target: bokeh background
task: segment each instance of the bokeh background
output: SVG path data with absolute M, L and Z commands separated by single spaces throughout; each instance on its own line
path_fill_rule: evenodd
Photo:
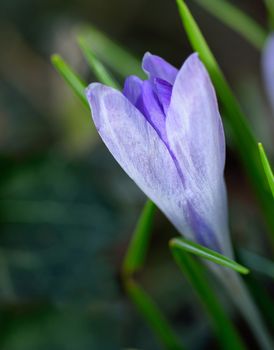
M 0 348 L 7 350 L 120 349 L 124 348 L 159 349 L 159 345 L 124 293 L 119 272 L 129 239 L 145 199 L 139 190 L 117 165 L 96 134 L 89 114 L 52 67 L 49 56 L 58 51 L 87 82 L 94 80 L 76 42 L 76 32 L 83 24 L 92 24 L 126 47 L 139 58 L 147 51 L 161 55 L 178 67 L 191 51 L 181 24 L 174 1 L 160 0 L 116 0 L 47 0 L 0 0 L 0 11 L 0 193 Z M 166 242 L 177 233 L 162 215 L 157 213 L 154 225 L 152 242 L 145 268 L 138 277 L 141 284 L 152 295 L 190 349 L 218 349 L 210 324 L 191 287 L 179 272 L 172 259 Z M 261 81 L 260 54 L 242 39 L 192 2 L 188 2 L 218 60 L 232 85 L 259 138 L 270 148 L 273 137 L 273 120 L 267 105 Z M 240 257 L 248 257 L 247 251 L 268 255 L 266 229 L 235 151 L 229 146 L 226 170 L 230 208 L 232 236 Z M 235 4 L 244 10 L 265 26 L 267 17 L 261 0 L 236 0 Z M 245 336 L 252 338 L 245 324 L 234 311 L 220 286 L 218 290 L 221 299 Z M 255 272 L 254 277 L 261 280 L 270 296 L 273 288 L 269 280 Z

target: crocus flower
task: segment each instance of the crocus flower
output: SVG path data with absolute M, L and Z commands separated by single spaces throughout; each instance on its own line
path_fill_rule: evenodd
M 266 92 L 268 96 L 269 101 L 271 105 L 273 113 L 274 113 L 274 33 L 269 36 L 269 37 L 264 48 L 262 58 L 262 65 L 263 75 L 265 86 Z
M 230 242 L 228 235 L 226 192 L 223 175 L 225 160 L 225 143 L 223 129 L 214 89 L 206 69 L 195 52 L 188 58 L 179 70 L 158 56 L 145 53 L 142 66 L 149 79 L 143 81 L 135 76 L 128 77 L 125 82 L 123 92 L 98 83 L 93 83 L 87 88 L 86 93 L 92 112 L 92 116 L 99 134 L 109 150 L 120 165 L 149 198 L 160 208 L 182 235 L 207 247 L 231 256 Z
M 201 244 L 231 257 L 232 255 L 228 231 L 226 193 L 223 174 L 225 161 L 225 143 L 223 129 L 214 89 L 206 70 L 196 54 L 192 54 L 178 70 L 158 56 L 146 53 L 143 59 L 143 69 L 149 78 L 144 81 L 135 76 L 128 77 L 125 82 L 123 92 L 97 83 L 90 84 L 86 91 L 95 125 L 102 139 L 118 163 L 152 201 L 160 208 L 182 235 Z M 227 289 L 260 340 L 263 349 L 272 349 L 259 315 L 245 287 L 237 274 L 233 271 L 209 262 L 208 264 L 218 276 Z

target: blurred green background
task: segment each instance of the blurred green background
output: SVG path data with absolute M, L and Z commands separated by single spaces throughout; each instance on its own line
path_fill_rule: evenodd
M 140 58 L 146 50 L 160 55 L 179 67 L 191 50 L 183 31 L 174 1 L 156 0 L 107 1 L 103 0 L 36 1 L 32 0 L 2 0 L 0 4 L 0 92 L 0 286 L 0 349 L 10 350 L 117 349 L 125 348 L 158 349 L 158 344 L 125 295 L 120 279 L 120 267 L 132 231 L 145 199 L 139 190 L 117 165 L 96 134 L 90 116 L 50 64 L 50 54 L 60 52 L 82 77 L 90 82 L 94 80 L 76 43 L 76 33 L 82 25 L 92 24 L 123 45 Z M 154 225 L 154 232 L 146 268 L 137 278 L 156 300 L 190 349 L 211 349 L 218 348 L 206 316 L 191 288 L 179 273 L 167 248 L 168 239 L 177 234 L 161 213 L 157 213 Z M 189 0 L 190 6 L 243 106 L 259 138 L 268 147 L 273 139 L 273 121 L 264 96 L 260 73 L 260 56 L 252 47 Z M 243 248 L 268 255 L 266 230 L 236 153 L 229 148 L 226 172 L 229 195 L 232 236 L 238 248 Z M 262 1 L 233 1 L 262 24 L 266 24 L 266 16 Z M 239 324 L 243 334 L 248 335 L 248 329 L 235 313 L 235 321 Z M 219 293 L 229 312 L 234 313 L 221 288 Z M 270 292 L 273 287 L 268 279 L 263 279 L 264 284 Z M 261 279 L 260 273 L 254 276 Z

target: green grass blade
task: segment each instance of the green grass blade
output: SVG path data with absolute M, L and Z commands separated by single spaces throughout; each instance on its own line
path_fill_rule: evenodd
M 263 146 L 260 142 L 258 145 L 258 146 L 262 164 L 267 179 L 273 196 L 274 198 L 274 176 L 269 162 Z
M 151 234 L 151 228 L 154 215 L 156 207 L 152 201 L 148 200 L 145 205 L 139 218 L 128 249 L 124 260 L 123 267 L 123 272 L 127 275 L 131 275 L 135 272 L 141 268 L 144 262 L 148 247 Z
M 104 84 L 115 88 L 118 89 L 120 88 L 118 84 L 111 75 L 106 69 L 103 65 L 96 57 L 89 46 L 86 41 L 83 37 L 79 36 L 78 41 L 78 43 L 82 51 L 88 62 L 91 69 L 92 70 L 99 81 Z
M 208 260 L 220 265 L 234 270 L 242 274 L 246 274 L 250 271 L 245 267 L 241 265 L 233 260 L 228 258 L 227 257 L 212 250 L 195 243 L 183 238 L 175 238 L 170 241 L 169 245 L 172 251 L 176 250 L 191 253 L 200 257 Z
M 265 41 L 267 37 L 267 31 L 263 28 L 250 17 L 242 11 L 232 4 L 225 0 L 194 0 L 198 3 L 205 9 L 221 21 L 241 35 L 255 47 L 259 50 L 263 48 Z
M 81 34 L 81 38 L 85 40 L 86 45 L 92 50 L 97 57 L 115 72 L 123 78 L 130 75 L 136 75 L 140 77 L 144 77 L 144 73 L 141 68 L 141 60 L 137 59 L 130 53 L 105 35 L 94 27 L 89 27 L 82 30 Z
M 233 141 L 249 176 L 254 189 L 259 200 L 264 214 L 272 234 L 271 238 L 274 240 L 274 204 L 271 195 L 265 187 L 265 176 L 260 166 L 260 159 L 257 149 L 257 142 L 242 112 L 240 107 L 231 90 L 218 65 L 201 32 L 198 26 L 185 3 L 181 0 L 177 0 L 180 15 L 187 34 L 194 50 L 198 52 L 200 57 L 207 69 L 215 86 L 218 95 L 223 107 L 223 114 L 226 119 L 227 123 L 230 128 Z
M 149 327 L 151 328 L 158 339 L 164 346 L 167 350 L 183 350 L 184 348 L 176 334 L 173 331 L 168 322 L 156 305 L 147 293 L 135 282 L 131 279 L 126 281 L 125 286 L 128 294 L 138 310 L 141 315 L 146 321 Z
M 89 109 L 89 106 L 85 95 L 85 91 L 86 85 L 83 81 L 73 70 L 62 58 L 59 54 L 55 54 L 50 57 L 52 58 L 51 59 L 52 63 L 58 72 L 64 79 L 72 89 L 75 93 L 81 100 L 85 106 Z
M 209 284 L 202 265 L 192 258 L 189 253 L 182 250 L 175 249 L 171 251 L 180 269 L 192 285 L 199 297 L 212 322 L 222 348 L 228 350 L 232 349 L 237 350 L 243 350 L 245 348 L 234 326 L 228 317 L 226 313 L 218 301 L 216 296 Z

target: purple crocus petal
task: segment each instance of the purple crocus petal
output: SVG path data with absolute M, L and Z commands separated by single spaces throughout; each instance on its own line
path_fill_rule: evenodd
M 168 139 L 172 149 L 177 158 L 182 164 L 183 171 L 192 174 L 199 174 L 201 178 L 207 179 L 207 183 L 215 183 L 218 179 L 222 178 L 225 160 L 225 144 L 223 128 L 218 108 L 215 92 L 206 69 L 199 59 L 196 53 L 190 56 L 185 62 L 179 72 L 173 87 L 171 100 L 166 119 L 166 124 Z M 192 181 L 197 182 L 195 177 Z
M 171 84 L 173 85 L 174 81 L 175 81 L 178 70 L 173 66 L 160 57 L 147 52 L 144 56 L 143 59 L 142 66 L 143 70 L 147 73 L 150 79 L 152 80 L 155 78 L 159 78 L 166 81 Z
M 154 82 L 155 88 L 156 89 L 158 98 L 161 104 L 165 114 L 166 115 L 170 103 L 172 91 L 172 85 L 165 81 L 159 78 L 156 78 Z
M 139 78 L 136 76 L 129 76 L 125 81 L 123 91 L 123 93 L 129 100 L 135 106 L 141 94 L 143 81 Z
M 151 124 L 165 143 L 167 143 L 166 133 L 165 126 L 165 115 L 162 107 L 154 90 L 154 87 L 150 81 L 144 81 L 143 83 L 141 96 L 136 106 L 143 114 Z
M 97 129 L 102 139 L 111 153 L 120 165 L 142 190 L 164 213 L 179 231 L 190 239 L 195 240 L 195 236 L 187 223 L 184 211 L 186 201 L 185 196 L 185 192 L 180 175 L 169 150 L 156 131 L 142 113 L 134 106 L 130 102 L 123 94 L 113 88 L 107 87 L 98 83 L 93 83 L 87 88 L 86 93 L 92 112 L 92 116 Z
M 274 113 L 274 34 L 271 34 L 268 39 L 264 49 L 263 51 L 262 60 L 262 64 L 263 76 L 265 84 L 266 92 L 268 96 L 270 102 Z
M 225 157 L 225 146 L 223 129 L 218 109 L 215 92 L 207 72 L 205 68 L 199 59 L 197 54 L 192 54 L 185 62 L 179 72 L 173 87 L 171 99 L 166 118 L 166 131 L 170 149 L 176 158 L 181 171 L 184 175 L 186 191 L 185 196 L 190 204 L 186 205 L 186 214 L 189 224 L 196 233 L 208 232 L 202 236 L 208 241 L 207 246 L 216 246 L 217 240 L 224 252 L 230 253 L 230 247 L 226 238 L 227 233 L 226 198 L 223 176 Z

